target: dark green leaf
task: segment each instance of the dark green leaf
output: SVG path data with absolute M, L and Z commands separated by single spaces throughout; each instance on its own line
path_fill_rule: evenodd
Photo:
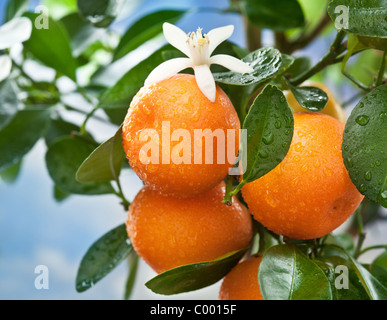
M 77 180 L 82 183 L 93 182 L 99 182 L 113 180 L 117 180 L 119 176 L 125 156 L 122 145 L 122 127 L 121 127 L 114 136 L 102 144 L 91 153 L 89 157 L 85 160 L 79 168 L 76 175 Z
M 67 15 L 73 13 L 77 11 L 77 5 L 76 0 L 41 0 L 41 4 L 45 6 L 49 11 L 50 15 L 53 19 L 58 20 Z
M 387 0 L 332 0 L 328 6 L 328 12 L 332 20 L 335 22 L 336 28 L 343 29 L 348 32 L 365 36 L 387 38 L 387 26 L 386 22 L 387 12 Z M 345 6 L 348 9 L 344 9 Z
M 65 136 L 69 136 L 75 133 L 79 132 L 79 127 L 76 125 L 60 119 L 52 119 L 49 127 L 45 136 L 45 141 L 47 146 L 49 146 L 55 142 L 57 140 Z
M 290 76 L 295 77 L 297 76 L 309 69 L 310 69 L 311 63 L 309 58 L 305 57 L 299 57 L 301 58 L 296 58 L 293 63 L 286 71 L 286 73 L 292 75 Z
M 282 63 L 282 56 L 280 52 L 276 49 L 272 48 L 262 48 L 251 53 L 241 60 L 250 65 L 254 70 L 251 74 L 242 74 L 233 72 L 229 72 L 215 73 L 214 76 L 215 80 L 221 83 L 233 85 L 244 86 L 256 85 L 257 86 L 263 84 L 275 76 L 280 70 Z
M 387 251 L 385 251 L 378 256 L 377 256 L 370 266 L 370 271 L 373 276 L 378 279 L 378 280 L 381 284 L 387 288 Z
M 251 182 L 261 177 L 276 167 L 281 162 L 288 152 L 293 135 L 294 125 L 294 119 L 291 111 L 282 92 L 276 87 L 271 85 L 267 85 L 263 92 L 258 95 L 250 109 L 246 118 L 243 124 L 243 129 L 247 129 L 247 145 L 242 147 L 242 154 L 245 153 L 246 161 L 244 165 L 242 161 L 243 173 L 243 179 L 242 183 Z
M 123 0 L 77 0 L 78 7 L 80 14 L 82 14 L 84 18 L 97 27 L 107 28 L 115 19 L 119 13 L 123 4 Z
M 265 29 L 265 28 L 277 31 L 282 31 L 303 26 L 305 22 L 304 19 L 304 15 L 301 7 L 297 0 L 275 0 L 277 1 L 269 0 L 247 0 L 244 2 L 243 11 L 244 13 L 252 24 L 260 28 Z
M 332 295 L 330 283 L 327 277 L 321 268 L 312 260 L 311 260 L 294 245 L 278 245 L 269 248 L 265 253 L 260 264 L 258 275 L 260 289 L 264 300 L 332 300 Z
M 328 275 L 328 277 L 331 283 L 331 287 L 334 299 L 337 300 L 369 300 L 367 293 L 361 283 L 353 266 L 346 256 L 341 254 L 337 255 L 336 252 L 332 252 L 333 254 L 326 257 L 321 258 L 322 263 L 327 264 L 330 268 Z M 344 267 L 346 267 L 348 271 L 348 278 L 345 277 L 343 273 Z M 344 286 L 346 280 L 348 287 Z
M 349 172 L 351 179 L 361 193 L 368 197 L 372 201 L 378 202 L 387 208 L 387 138 L 387 98 L 387 83 L 375 89 L 371 92 L 364 96 L 352 112 L 346 124 L 343 139 L 343 145 L 342 149 L 345 165 Z
M 19 160 L 19 161 L 9 167 L 5 170 L 1 172 L 0 173 L 0 180 L 10 184 L 14 183 L 17 179 L 20 173 L 22 162 L 22 160 Z
M 76 180 L 76 173 L 79 167 L 94 149 L 94 144 L 88 142 L 86 138 L 82 139 L 78 137 L 64 137 L 54 142 L 48 149 L 46 156 L 46 164 L 50 175 L 52 179 L 59 188 L 67 192 L 77 194 L 94 195 L 112 193 L 113 189 L 110 183 L 81 183 Z
M 348 267 L 350 271 L 352 270 L 357 279 L 353 280 L 350 275 L 351 284 L 352 282 L 357 288 L 359 294 L 363 296 L 362 290 L 364 290 L 370 300 L 387 300 L 387 289 L 364 267 L 343 249 L 339 247 L 332 245 L 327 245 L 324 249 L 324 259 L 327 261 L 331 260 L 332 258 L 339 261 L 339 265 L 344 265 Z M 352 291 L 355 289 L 351 287 Z
M 9 0 L 8 3 L 6 10 L 5 21 L 9 21 L 13 19 L 12 18 L 21 16 L 28 8 L 29 0 Z
M 243 256 L 246 250 L 238 250 L 240 251 L 233 252 L 212 261 L 182 266 L 169 270 L 157 276 L 146 283 L 146 286 L 154 292 L 159 294 L 170 295 L 191 291 L 203 288 L 213 284 L 222 279 L 238 262 Z
M 134 23 L 125 33 L 122 37 L 120 42 L 117 47 L 114 54 L 114 59 L 116 60 L 121 58 L 147 41 L 162 33 L 162 27 L 163 23 L 167 22 L 174 23 L 180 19 L 184 15 L 184 11 L 178 10 L 163 10 L 154 12 L 142 18 Z
M 19 105 L 19 101 L 17 95 L 16 89 L 14 85 L 11 80 L 5 80 L 0 83 L 0 130 L 6 126 L 10 122 L 17 112 Z
M 302 107 L 309 111 L 317 112 L 323 110 L 328 102 L 328 97 L 326 93 L 322 90 L 320 88 L 308 86 L 297 87 L 292 85 L 288 82 L 287 83 L 289 88 L 293 94 L 296 99 Z
M 44 134 L 48 127 L 50 119 L 50 111 L 46 109 L 29 109 L 19 111 L 7 125 L 0 132 L 0 171 L 4 170 L 17 162 L 32 149 L 35 144 Z
M 133 68 L 122 77 L 113 87 L 108 89 L 102 96 L 100 100 L 100 107 L 104 109 L 109 115 L 112 113 L 114 117 L 114 123 L 121 125 L 129 107 L 131 101 L 144 84 L 144 82 L 150 73 L 159 65 L 164 62 L 162 52 L 173 48 L 168 45 L 158 50 L 150 56 Z
M 61 22 L 49 18 L 49 22 L 48 29 L 38 29 L 34 26 L 30 39 L 25 44 L 26 48 L 38 59 L 45 64 L 50 67 L 74 80 L 76 79 L 76 63 L 72 55 L 69 36 L 65 28 Z M 24 14 L 32 21 L 33 25 L 40 15 L 33 13 L 26 13 Z
M 57 202 L 61 202 L 68 198 L 71 194 L 63 190 L 57 186 L 55 184 L 54 189 L 54 198 Z
M 78 57 L 90 46 L 95 42 L 101 39 L 106 32 L 104 29 L 95 28 L 84 20 L 78 13 L 73 13 L 62 18 L 61 21 L 64 25 L 66 29 L 69 34 L 71 41 L 72 52 L 74 57 Z
M 107 275 L 125 259 L 126 259 L 133 249 L 128 237 L 125 224 L 122 224 L 104 235 L 91 246 L 81 261 L 76 278 L 76 288 L 77 292 L 83 292 L 89 289 Z

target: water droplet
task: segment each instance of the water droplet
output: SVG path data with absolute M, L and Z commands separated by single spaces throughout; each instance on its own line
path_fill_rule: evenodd
M 266 134 L 268 135 L 263 136 L 263 142 L 267 145 L 268 145 L 272 144 L 274 139 L 274 135 L 271 133 Z
M 331 170 L 327 168 L 324 168 L 323 170 L 324 174 L 328 177 L 332 176 L 332 174 L 333 174 Z
M 280 100 L 283 104 L 286 100 L 284 96 L 281 96 Z
M 349 149 L 348 145 L 345 145 L 344 148 L 345 151 L 348 151 Z
M 380 166 L 381 164 L 382 163 L 378 160 L 375 162 L 376 166 Z
M 367 188 L 365 184 L 361 184 L 359 187 L 359 191 L 362 193 L 364 193 L 365 192 Z
M 351 158 L 347 158 L 347 164 L 348 168 L 352 168 L 353 166 L 353 159 Z
M 300 157 L 296 155 L 296 156 L 293 157 L 293 160 L 297 162 L 300 161 Z
M 360 102 L 359 107 L 359 108 L 363 108 L 364 107 L 364 103 L 362 102 Z
M 262 150 L 261 150 L 259 154 L 260 157 L 264 159 L 268 158 L 268 153 L 266 151 Z
M 372 173 L 369 171 L 367 171 L 364 175 L 365 180 L 370 181 L 372 180 Z
M 368 124 L 369 120 L 370 120 L 368 116 L 364 115 L 360 115 L 362 116 L 358 116 L 356 119 L 356 122 L 360 125 L 364 126 Z
M 383 118 L 387 116 L 387 113 L 385 112 L 381 112 L 383 113 L 380 113 L 379 117 L 380 115 L 380 118 Z
M 275 123 L 275 128 L 280 129 L 282 125 L 281 121 L 280 120 L 276 120 Z

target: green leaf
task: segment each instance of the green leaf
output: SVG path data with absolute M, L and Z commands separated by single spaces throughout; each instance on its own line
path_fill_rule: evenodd
M 50 119 L 50 111 L 46 109 L 28 109 L 19 111 L 7 125 L 0 132 L 0 171 L 4 170 L 17 162 L 32 149 L 35 144 L 44 134 L 48 127 Z
M 80 128 L 76 125 L 60 119 L 52 119 L 49 127 L 45 136 L 45 141 L 47 146 L 49 146 L 55 142 L 57 140 L 65 136 L 70 136 L 74 133 L 78 133 Z
M 114 61 L 121 58 L 147 41 L 162 33 L 162 25 L 166 22 L 175 23 L 183 16 L 185 12 L 180 10 L 163 10 L 154 12 L 144 17 L 137 21 L 131 26 L 129 28 L 122 37 L 115 51 L 114 56 Z
M 342 72 L 344 72 L 346 64 L 351 56 L 361 51 L 368 49 L 377 49 L 382 51 L 387 50 L 387 39 L 361 36 L 352 34 L 348 34 L 347 48 L 347 52 L 342 63 Z
M 245 152 L 246 164 L 242 164 L 244 170 L 242 183 L 251 182 L 261 177 L 276 167 L 284 158 L 288 152 L 293 135 L 294 125 L 294 119 L 291 111 L 282 92 L 276 87 L 271 85 L 267 85 L 254 101 L 243 124 L 243 129 L 247 130 L 247 145 L 242 147 L 242 156 Z
M 15 17 L 20 17 L 28 8 L 29 0 L 9 0 L 7 5 L 5 17 L 5 21 L 9 21 L 13 19 Z
M 335 23 L 337 28 L 341 28 L 348 32 L 365 36 L 387 38 L 387 29 L 386 25 L 387 9 L 387 5 L 386 0 L 332 0 L 328 6 L 328 12 L 331 18 Z M 348 8 L 343 11 L 344 7 Z M 348 19 L 345 18 L 346 14 Z
M 343 137 L 343 143 L 342 150 L 345 165 L 353 182 L 361 193 L 368 197 L 372 201 L 378 202 L 385 207 L 387 207 L 387 139 L 382 137 L 387 137 L 387 84 L 375 88 L 376 89 L 364 96 L 354 109 L 347 121 Z
M 112 87 L 103 93 L 100 99 L 100 107 L 103 108 L 108 115 L 113 115 L 113 119 L 115 124 L 121 125 L 128 110 L 131 101 L 144 84 L 144 82 L 150 73 L 159 65 L 164 62 L 162 52 L 166 50 L 172 50 L 171 46 L 167 45 L 157 51 L 134 67 L 129 71 Z
M 56 185 L 54 187 L 54 198 L 58 203 L 62 202 L 70 196 L 71 194 L 63 190 Z
M 373 276 L 378 279 L 378 280 L 381 284 L 387 288 L 387 251 L 385 251 L 378 256 L 377 256 L 370 266 L 370 271 Z
M 336 255 L 336 252 L 333 252 L 333 254 L 325 257 L 319 258 L 321 262 L 326 264 L 327 267 L 329 267 L 329 272 L 327 275 L 330 281 L 334 300 L 370 300 L 364 288 L 361 283 L 353 266 L 346 255 L 342 254 Z M 346 267 L 348 271 L 348 278 L 345 277 L 343 273 L 343 267 Z M 347 281 L 348 287 L 341 287 L 344 283 L 344 281 Z M 341 280 L 339 277 L 341 273 Z M 339 283 L 340 287 L 337 286 Z
M 51 144 L 46 154 L 46 162 L 47 168 L 52 179 L 59 188 L 67 192 L 76 194 L 95 195 L 113 193 L 114 191 L 110 183 L 81 183 L 76 180 L 76 173 L 79 167 L 94 149 L 94 144 L 89 142 L 87 138 L 73 137 L 64 137 Z
M 282 65 L 282 56 L 280 52 L 276 49 L 272 48 L 261 48 L 251 53 L 241 60 L 252 66 L 251 67 L 255 70 L 251 73 L 247 74 L 243 74 L 230 71 L 228 72 L 215 73 L 214 77 L 216 81 L 221 83 L 240 86 L 261 85 L 268 81 L 272 78 L 279 72 Z
M 166 295 L 172 295 L 204 288 L 217 282 L 223 278 L 239 261 L 242 258 L 246 251 L 245 249 L 233 252 L 212 261 L 187 265 L 181 266 L 167 271 L 160 274 L 147 282 L 145 285 L 155 293 Z
M 18 111 L 19 103 L 15 86 L 11 80 L 7 79 L 0 83 L 0 130 L 6 126 L 12 119 Z
M 301 7 L 297 0 L 275 0 L 277 1 L 269 0 L 245 0 L 243 7 L 243 12 L 252 24 L 262 29 L 271 29 L 277 31 L 282 31 L 303 26 L 305 22 L 304 15 Z
M 89 289 L 107 275 L 125 259 L 126 259 L 133 249 L 128 237 L 125 224 L 122 224 L 104 235 L 93 244 L 88 250 L 84 257 L 83 257 L 79 267 L 76 279 L 76 290 L 81 293 Z
M 374 300 L 387 300 L 387 288 L 382 285 L 375 277 L 358 262 L 342 248 L 332 245 L 327 245 L 324 249 L 325 260 L 329 261 L 329 258 L 339 259 L 339 264 L 347 266 L 351 270 L 352 270 L 358 279 L 350 281 L 358 287 L 360 284 L 362 288 L 359 290 L 358 288 L 358 293 L 362 295 L 361 291 L 364 290 L 369 299 Z
M 34 26 L 30 39 L 25 44 L 26 48 L 39 60 L 46 65 L 67 76 L 75 81 L 76 77 L 75 70 L 76 72 L 76 62 L 72 55 L 69 36 L 65 28 L 61 22 L 48 18 L 49 24 L 47 29 L 38 29 Z M 39 14 L 31 13 L 25 13 L 25 16 L 29 18 L 34 25 L 35 20 L 39 20 Z
M 82 183 L 93 182 L 100 182 L 104 181 L 117 180 L 119 176 L 125 158 L 125 154 L 122 147 L 122 125 L 114 136 L 102 144 L 91 153 L 89 157 L 85 160 L 79 168 L 76 175 L 77 180 Z
M 19 175 L 21 170 L 22 160 L 19 160 L 19 161 L 9 167 L 5 170 L 1 172 L 0 173 L 0 180 L 6 182 L 4 183 L 12 184 L 16 181 Z
M 316 112 L 323 110 L 328 102 L 328 97 L 326 93 L 322 90 L 320 88 L 308 86 L 297 87 L 292 85 L 287 81 L 288 86 L 291 91 L 296 99 L 302 107 L 309 111 Z
M 101 40 L 105 34 L 106 30 L 93 27 L 94 26 L 87 23 L 77 12 L 68 15 L 62 18 L 61 21 L 66 29 L 70 37 L 71 41 L 72 52 L 74 57 L 78 57 L 88 48 L 95 42 Z
M 97 27 L 105 28 L 109 26 L 115 19 L 119 13 L 123 4 L 124 0 L 77 0 L 78 8 L 80 13 L 84 18 Z
M 260 289 L 264 300 L 332 300 L 332 295 L 330 283 L 327 277 L 323 271 L 314 261 L 310 259 L 304 254 L 294 245 L 278 245 L 269 248 L 265 253 L 260 264 L 258 275 Z

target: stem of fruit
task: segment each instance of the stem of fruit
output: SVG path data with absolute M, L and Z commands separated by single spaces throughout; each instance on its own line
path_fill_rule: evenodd
M 118 177 L 116 177 L 115 180 L 118 190 L 117 192 L 115 189 L 115 194 L 122 200 L 121 204 L 123 205 L 125 211 L 128 211 L 129 207 L 131 203 L 127 200 L 123 193 L 120 181 Z
M 290 83 L 295 86 L 299 85 L 325 68 L 330 65 L 337 63 L 342 60 L 337 58 L 347 49 L 342 42 L 346 35 L 346 33 L 342 30 L 337 33 L 336 37 L 332 43 L 329 52 L 314 66 L 310 69 L 301 74 L 293 79 L 290 79 Z
M 238 194 L 242 188 L 247 182 L 248 181 L 242 180 L 238 186 L 234 189 L 229 191 L 230 192 L 226 192 L 225 196 L 222 202 L 227 205 L 231 206 L 232 204 L 232 197 Z M 229 177 L 228 178 L 229 180 Z

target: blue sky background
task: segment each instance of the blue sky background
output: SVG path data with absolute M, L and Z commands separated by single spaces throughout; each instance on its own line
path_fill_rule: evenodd
M 124 263 L 90 290 L 82 294 L 76 293 L 74 284 L 78 265 L 83 255 L 94 241 L 111 229 L 124 222 L 126 215 L 115 196 L 73 196 L 61 204 L 54 201 L 52 196 L 53 184 L 49 177 L 44 161 L 46 148 L 43 142 L 39 142 L 25 158 L 20 176 L 14 185 L 7 185 L 0 181 L 0 299 L 121 299 L 127 275 L 127 267 Z M 161 8 L 190 8 L 194 6 L 227 8 L 228 0 L 187 0 L 173 1 L 146 0 L 141 2 L 129 17 L 115 23 L 112 27 L 115 31 L 122 32 L 129 25 L 145 14 Z M 207 30 L 229 24 L 235 25 L 235 31 L 230 40 L 242 46 L 245 44 L 242 20 L 237 15 L 202 12 L 187 16 L 178 25 L 186 31 L 191 31 L 200 26 Z M 156 274 L 141 261 L 138 275 L 133 294 L 133 299 L 217 299 L 220 283 L 199 291 L 178 296 L 166 297 L 153 294 L 143 284 Z M 122 177 L 125 193 L 131 201 L 143 184 L 131 171 L 124 171 Z M 37 265 L 46 265 L 49 269 L 49 290 L 36 290 L 34 286 L 35 277 L 34 270 Z M 110 137 L 114 132 L 114 128 L 103 126 L 99 123 L 91 121 L 89 126 L 94 129 L 94 133 L 101 141 Z M 383 231 L 387 225 L 380 224 L 373 229 L 372 236 L 367 238 L 366 244 L 383 242 Z M 314 60 L 319 59 L 320 47 L 326 48 L 331 39 L 327 37 L 314 44 L 309 48 Z M 131 57 L 131 61 L 141 60 L 145 49 L 138 49 Z M 3 17 L 6 0 L 0 0 L 0 25 Z M 33 1 L 31 6 L 32 10 L 40 1 Z M 344 92 L 350 89 L 343 87 Z

